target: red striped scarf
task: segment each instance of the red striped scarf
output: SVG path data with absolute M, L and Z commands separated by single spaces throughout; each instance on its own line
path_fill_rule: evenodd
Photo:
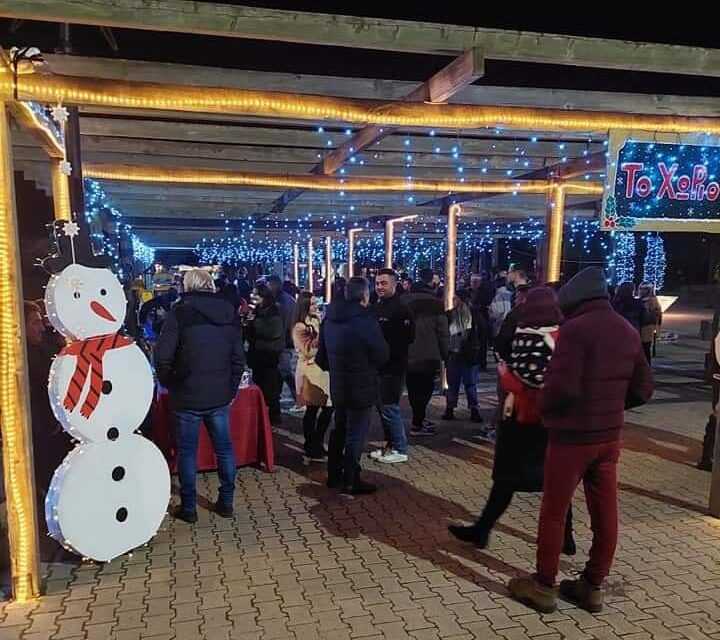
M 69 355 L 77 357 L 75 369 L 69 384 L 64 401 L 64 407 L 69 411 L 73 411 L 78 404 L 89 373 L 90 375 L 90 386 L 81 408 L 81 415 L 88 420 L 96 408 L 102 393 L 103 381 L 103 357 L 106 351 L 134 343 L 132 339 L 117 333 L 73 342 L 62 349 L 59 355 Z

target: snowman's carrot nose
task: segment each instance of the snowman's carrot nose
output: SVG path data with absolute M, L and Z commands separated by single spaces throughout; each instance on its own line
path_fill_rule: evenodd
M 111 322 L 115 322 L 116 320 L 113 316 L 103 305 L 98 302 L 93 300 L 90 304 L 92 311 L 102 318 L 107 320 Z

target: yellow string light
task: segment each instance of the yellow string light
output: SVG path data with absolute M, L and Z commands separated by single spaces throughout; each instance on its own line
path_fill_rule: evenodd
M 720 134 L 720 118 L 708 118 L 535 108 L 380 101 L 228 88 L 190 86 L 31 73 L 17 77 L 18 99 L 55 103 L 208 113 L 213 113 L 320 121 L 325 120 L 349 123 L 458 129 L 473 129 L 500 126 L 506 128 L 539 131 L 571 131 L 590 132 L 623 129 L 673 133 L 697 133 Z M 12 76 L 0 73 L 0 97 L 4 94 L 6 100 L 12 99 Z
M 0 404 L 5 483 L 8 500 L 8 517 L 14 597 L 19 602 L 30 600 L 39 594 L 37 534 L 35 518 L 35 496 L 32 466 L 31 433 L 25 350 L 19 249 L 17 223 L 15 212 L 12 159 L 9 120 L 5 103 L 0 102 Z
M 237 172 L 207 169 L 158 167 L 137 165 L 93 164 L 83 164 L 83 175 L 97 179 L 157 183 L 203 184 L 208 185 L 259 187 L 283 190 L 296 189 L 341 192 L 380 192 L 384 191 L 397 192 L 468 193 L 546 193 L 552 187 L 550 182 L 541 180 L 477 181 L 464 181 L 412 179 L 391 177 L 354 178 L 306 174 L 276 174 L 256 172 Z M 604 191 L 602 185 L 581 181 L 564 183 L 568 193 L 590 195 L 601 195 Z
M 56 220 L 71 220 L 71 207 L 70 200 L 69 177 L 61 172 L 59 162 L 53 160 L 51 166 L 52 191 L 53 195 L 54 212 Z

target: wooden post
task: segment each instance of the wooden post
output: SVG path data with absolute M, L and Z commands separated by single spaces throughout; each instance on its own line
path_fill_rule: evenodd
M 355 252 L 355 236 L 362 231 L 358 228 L 348 229 L 348 271 L 347 275 L 348 279 L 354 276 Z
M 448 207 L 448 226 L 446 251 L 444 297 L 445 308 L 447 312 L 453 308 L 453 303 L 456 287 L 456 279 L 457 259 L 456 255 L 457 245 L 457 219 L 461 212 L 461 205 L 455 204 Z
M 307 287 L 309 292 L 313 293 L 313 286 L 314 282 L 313 275 L 313 241 L 311 237 L 308 240 L 307 271 Z
M 332 241 L 330 236 L 325 237 L 325 303 L 330 303 L 332 298 L 332 287 L 333 279 L 332 275 L 333 271 L 332 256 Z
M 709 514 L 716 518 L 720 518 L 720 420 L 716 420 L 716 428 L 713 457 L 713 465 L 711 477 L 711 481 L 709 503 Z
M 541 282 L 555 282 L 560 281 L 563 243 L 565 207 L 565 193 L 562 184 L 554 183 L 548 194 L 546 218 L 546 235 L 542 265 L 543 271 L 540 278 Z
M 89 238 L 90 236 L 85 215 L 84 192 L 80 136 L 79 115 L 78 107 L 71 106 L 67 107 L 69 115 L 66 125 L 65 134 L 66 156 L 72 167 L 72 172 L 68 179 L 71 212 L 75 215 L 75 220 L 78 225 L 85 227 Z
M 393 220 L 386 220 L 385 229 L 385 235 L 384 239 L 385 243 L 385 268 L 392 268 L 393 258 L 393 249 L 394 231 Z
M 5 487 L 7 498 L 9 537 L 14 598 L 19 602 L 25 602 L 39 595 L 40 590 L 37 521 L 33 464 L 32 427 L 29 398 L 27 354 L 26 350 L 23 296 L 17 217 L 15 204 L 12 150 L 7 105 L 0 101 L 0 413 Z
M 68 177 L 60 171 L 60 165 L 58 160 L 51 159 L 51 172 L 54 210 L 54 215 L 56 220 L 71 220 L 70 191 Z
M 295 286 L 299 288 L 300 284 L 299 273 L 299 246 L 297 242 L 293 246 L 293 279 Z

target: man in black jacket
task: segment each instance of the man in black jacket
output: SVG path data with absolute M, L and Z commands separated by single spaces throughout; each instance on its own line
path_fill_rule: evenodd
M 372 452 L 370 457 L 381 463 L 399 463 L 408 461 L 407 437 L 399 405 L 407 367 L 408 349 L 415 336 L 415 329 L 413 319 L 408 307 L 398 292 L 398 275 L 394 270 L 388 268 L 379 270 L 375 282 L 375 290 L 378 296 L 378 302 L 371 307 L 378 321 L 390 351 L 389 361 L 380 371 L 380 399 L 379 410 L 386 440 L 386 449 Z
M 319 366 L 330 373 L 330 394 L 336 413 L 335 428 L 330 437 L 328 463 L 328 487 L 342 487 L 344 492 L 357 495 L 375 492 L 376 487 L 359 479 L 360 458 L 367 439 L 372 408 L 377 405 L 379 396 L 378 372 L 386 363 L 389 357 L 389 350 L 376 319 L 368 309 L 369 297 L 369 287 L 366 278 L 354 277 L 347 282 L 345 300 L 334 301 L 329 307 L 326 318 L 321 327 L 316 361 Z
M 178 470 L 181 488 L 181 506 L 175 511 L 175 516 L 189 523 L 197 522 L 196 503 L 196 460 L 200 425 L 203 421 L 210 436 L 218 463 L 220 483 L 219 496 L 215 506 L 216 513 L 224 517 L 232 517 L 236 464 L 230 435 L 229 418 L 229 406 L 236 394 L 244 369 L 245 362 L 242 333 L 236 321 L 236 314 L 230 303 L 216 296 L 213 280 L 208 272 L 194 268 L 184 275 L 184 294 L 181 300 L 168 314 L 155 349 L 155 361 L 160 382 L 168 388 L 176 422 L 178 454 Z
M 414 284 L 410 293 L 404 297 L 415 322 L 415 338 L 409 349 L 408 356 L 407 389 L 413 416 L 410 434 L 414 436 L 427 436 L 436 434 L 434 429 L 425 424 L 426 410 L 432 396 L 435 380 L 442 367 L 443 362 L 447 362 L 449 353 L 449 331 L 447 318 L 442 300 L 438 299 L 432 286 L 434 275 L 431 269 L 423 269 L 420 274 L 420 281 Z

